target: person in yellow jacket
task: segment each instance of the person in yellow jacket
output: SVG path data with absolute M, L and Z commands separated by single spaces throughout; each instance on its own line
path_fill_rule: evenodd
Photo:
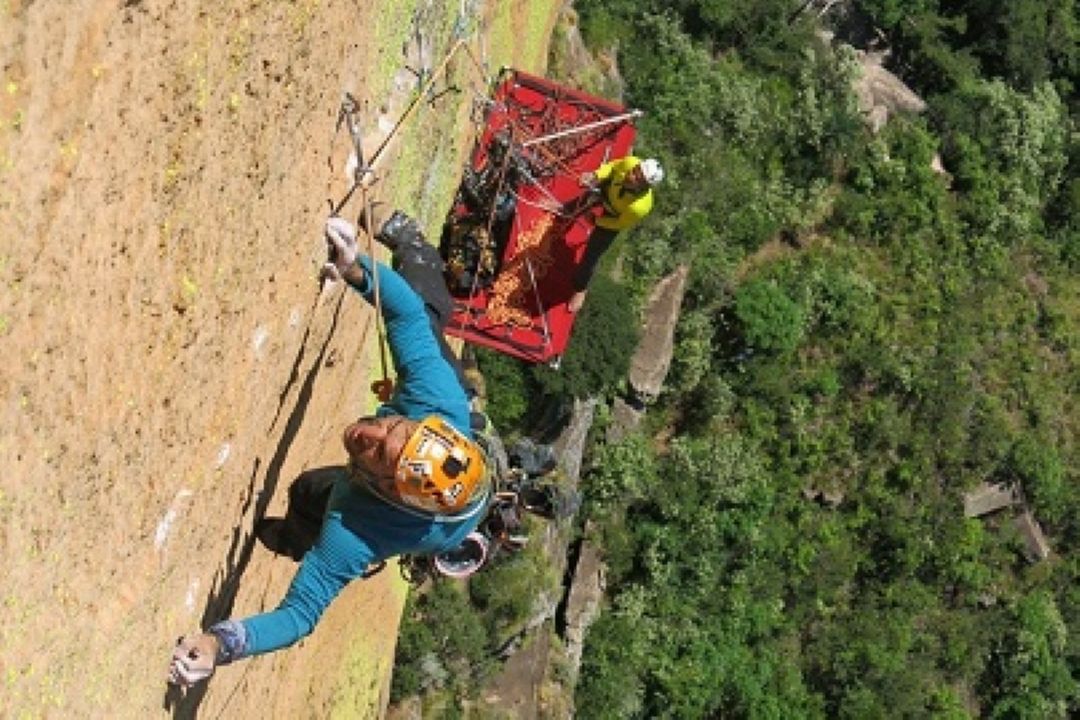
M 576 313 L 584 302 L 587 286 L 600 258 L 611 245 L 619 232 L 632 228 L 648 215 L 654 205 L 652 188 L 662 181 L 664 173 L 660 163 L 652 158 L 642 159 L 632 156 L 626 156 L 603 164 L 594 171 L 581 175 L 580 184 L 591 187 L 597 190 L 604 209 L 603 213 L 594 220 L 595 226 L 588 239 L 584 257 L 575 274 L 573 285 L 574 292 L 568 303 L 569 312 Z

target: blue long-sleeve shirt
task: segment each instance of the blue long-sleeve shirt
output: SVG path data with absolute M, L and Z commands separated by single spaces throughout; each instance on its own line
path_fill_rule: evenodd
M 345 468 L 335 483 L 319 538 L 303 559 L 283 601 L 275 610 L 238 621 L 225 621 L 212 628 L 226 647 L 223 656 L 226 661 L 276 650 L 292 644 L 310 633 L 328 605 L 348 582 L 362 574 L 373 563 L 403 553 L 429 554 L 456 548 L 476 527 L 483 514 L 484 502 L 476 502 L 462 514 L 452 517 L 435 517 L 391 505 L 350 481 Z M 442 354 L 420 297 L 396 271 L 376 262 L 384 323 L 397 379 L 394 396 L 375 411 L 378 416 L 402 415 L 416 421 L 433 414 L 440 415 L 470 438 L 469 401 L 453 369 Z M 368 301 L 373 303 L 372 262 L 365 257 L 359 260 L 367 281 L 355 289 Z

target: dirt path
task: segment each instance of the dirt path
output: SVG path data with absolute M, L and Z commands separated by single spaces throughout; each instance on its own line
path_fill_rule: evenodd
M 339 428 L 372 405 L 367 385 L 374 357 L 369 312 L 339 290 L 320 296 L 313 275 L 324 251 L 319 232 L 330 199 L 344 194 L 342 136 L 334 144 L 334 121 L 342 91 L 383 104 L 398 72 L 399 94 L 411 91 L 403 67 L 413 17 L 423 9 L 435 48 L 446 48 L 454 13 L 466 8 L 475 22 L 535 13 L 518 1 L 449 3 L 291 0 L 199 2 L 192 0 L 10 0 L 0 5 L 0 462 L 0 604 L 0 717 L 151 717 L 155 716 L 322 717 L 333 707 L 373 715 L 386 680 L 404 588 L 387 572 L 371 583 L 355 584 L 333 605 L 314 635 L 296 648 L 224 669 L 207 689 L 182 700 L 165 694 L 164 663 L 177 633 L 234 611 L 242 616 L 277 604 L 295 567 L 252 543 L 251 529 L 257 516 L 280 513 L 287 484 L 306 468 L 340 461 Z M 483 47 L 492 68 L 504 63 L 537 70 L 541 57 L 504 56 Z M 447 96 L 441 117 L 464 117 L 469 93 Z M 407 152 L 434 154 L 415 139 Z M 387 181 L 386 190 L 401 193 L 408 183 Z

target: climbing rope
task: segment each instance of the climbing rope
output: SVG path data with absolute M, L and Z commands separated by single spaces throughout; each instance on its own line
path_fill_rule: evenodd
M 379 349 L 379 354 L 382 378 L 373 383 L 371 388 L 381 403 L 389 402 L 393 392 L 393 382 L 389 376 L 385 330 L 382 319 L 381 295 L 379 273 L 375 259 L 375 236 L 377 231 L 374 227 L 372 207 L 366 185 L 361 185 L 361 192 L 364 220 L 364 225 L 367 229 L 369 247 L 368 252 L 372 262 L 373 293 Z
M 368 242 L 368 252 L 372 265 L 372 276 L 376 331 L 382 378 L 372 383 L 372 390 L 381 402 L 387 402 L 392 395 L 393 383 L 389 376 L 386 337 L 382 316 L 380 278 L 377 266 L 374 240 L 375 232 L 368 189 L 377 179 L 371 166 L 364 162 L 361 126 L 359 120 L 359 105 L 350 93 L 345 92 L 339 112 L 337 131 L 344 125 L 347 129 L 351 139 L 355 164 L 352 175 L 350 188 L 345 195 L 336 205 L 331 203 L 330 217 L 338 216 L 357 189 L 361 191 L 361 214 L 356 224 L 367 228 Z
M 359 104 L 351 94 L 345 93 L 340 107 L 335 134 L 344 126 L 350 135 L 356 165 L 353 171 L 350 186 L 344 196 L 336 203 L 330 202 L 330 217 L 338 216 L 359 188 L 361 196 L 361 209 L 357 224 L 366 228 L 369 242 L 368 253 L 372 261 L 372 285 L 382 378 L 372 383 L 372 390 L 381 402 L 387 402 L 392 395 L 393 383 L 389 376 L 386 336 L 382 316 L 380 279 L 375 262 L 375 236 L 378 230 L 374 226 L 372 204 L 368 189 L 377 181 L 376 166 L 382 158 L 384 152 L 430 91 L 439 77 L 459 50 L 466 45 L 466 37 L 460 35 L 435 70 L 426 74 L 426 80 L 366 163 L 364 157 Z M 464 15 L 465 7 L 463 3 L 462 10 Z

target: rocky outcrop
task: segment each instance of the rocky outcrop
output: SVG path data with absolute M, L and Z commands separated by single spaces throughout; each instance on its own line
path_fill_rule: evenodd
M 661 391 L 670 366 L 674 345 L 674 330 L 680 312 L 689 270 L 688 265 L 682 265 L 660 281 L 649 296 L 644 311 L 644 321 L 640 342 L 631 360 L 629 379 L 631 386 L 641 399 L 647 402 L 656 398 Z
M 1033 563 L 1048 558 L 1051 553 L 1051 547 L 1038 521 L 1025 500 L 1022 489 L 1018 483 L 984 483 L 963 496 L 965 517 L 983 517 L 1005 509 L 1013 512 L 1012 523 L 1024 544 L 1024 556 Z
M 813 501 L 818 503 L 825 507 L 832 508 L 836 508 L 840 506 L 843 501 L 845 496 L 843 492 L 834 487 L 828 488 L 821 488 L 810 486 L 804 488 L 802 492 L 803 496 L 806 500 Z
M 611 408 L 611 419 L 605 436 L 608 443 L 617 442 L 637 429 L 644 415 L 644 408 L 639 405 L 633 405 L 620 398 L 615 398 Z
M 1030 509 L 1025 509 L 1014 518 L 1014 524 L 1024 543 L 1027 560 L 1034 562 L 1047 559 L 1052 552 L 1048 541 L 1044 534 L 1040 525 Z
M 570 586 L 565 611 L 565 628 L 563 633 L 572 687 L 576 680 L 579 669 L 587 630 L 600 611 L 605 587 L 605 568 L 598 548 L 586 539 L 582 544 Z M 587 539 L 591 524 L 587 522 L 585 532 Z
M 580 477 L 585 441 L 593 422 L 597 401 L 594 397 L 586 400 L 575 400 L 569 424 L 553 444 L 560 467 L 566 475 L 569 485 L 575 490 Z
M 1020 502 L 1020 497 L 1018 489 L 1015 485 L 1002 483 L 985 483 L 964 495 L 964 513 L 966 517 L 978 517 L 1005 508 L 1010 507 Z
M 576 656 L 569 671 L 575 676 L 581 653 L 581 639 L 594 616 L 588 609 L 598 605 L 603 590 L 593 591 L 579 560 L 574 570 L 567 568 L 571 556 L 596 557 L 596 550 L 584 548 L 573 554 L 570 549 L 572 534 L 564 523 L 547 523 L 542 541 L 546 557 L 550 558 L 554 571 L 561 576 L 571 578 L 561 597 L 542 596 L 537 599 L 533 615 L 523 628 L 500 649 L 499 654 L 506 664 L 484 690 L 481 703 L 486 708 L 510 713 L 514 718 L 571 717 L 572 687 L 563 677 L 553 677 L 553 668 L 565 666 L 560 643 L 554 641 L 552 628 L 559 608 L 574 606 L 572 631 L 567 621 L 568 634 L 576 639 Z M 567 491 L 576 491 L 581 472 L 585 442 L 593 422 L 597 400 L 575 401 L 569 423 L 552 445 L 558 460 L 558 469 L 564 474 L 564 486 Z
M 549 76 L 562 78 L 569 85 L 592 90 L 605 97 L 620 99 L 624 96 L 625 83 L 619 71 L 616 47 L 598 48 L 594 54 L 586 47 L 581 35 L 577 14 L 568 1 L 561 12 L 554 27 L 548 72 Z
M 876 133 L 885 125 L 890 116 L 903 112 L 920 113 L 926 110 L 927 104 L 901 80 L 882 65 L 888 52 L 878 52 L 856 51 L 860 57 L 861 73 L 854 86 L 859 108 L 864 115 L 872 131 Z
M 617 397 L 613 402 L 611 420 L 606 436 L 607 442 L 615 442 L 632 432 L 638 427 L 645 411 L 644 404 L 655 400 L 663 389 L 663 383 L 670 368 L 674 347 L 674 330 L 680 312 L 689 270 L 689 266 L 683 265 L 660 281 L 649 296 L 643 312 L 642 334 L 631 360 L 628 378 L 634 397 L 629 401 Z

